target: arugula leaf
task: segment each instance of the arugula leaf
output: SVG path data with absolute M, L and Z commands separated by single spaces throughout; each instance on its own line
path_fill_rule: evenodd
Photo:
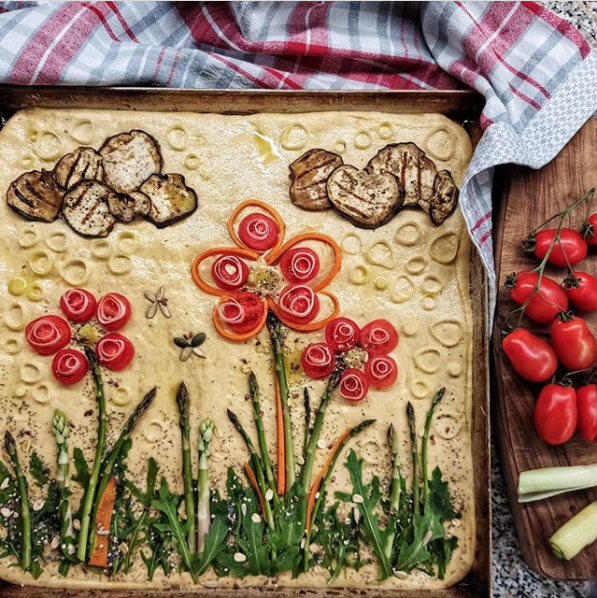
M 200 576 L 206 571 L 208 567 L 226 547 L 226 541 L 229 531 L 225 516 L 218 515 L 211 522 L 209 531 L 204 538 L 204 548 L 197 565 L 197 575 Z
M 50 476 L 49 469 L 43 462 L 38 453 L 34 450 L 31 454 L 30 459 L 30 473 L 34 480 L 37 486 L 40 488 L 44 486 L 48 483 Z

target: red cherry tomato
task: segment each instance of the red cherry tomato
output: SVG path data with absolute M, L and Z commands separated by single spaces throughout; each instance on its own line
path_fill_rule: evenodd
M 339 384 L 339 391 L 341 396 L 346 400 L 352 402 L 358 402 L 362 400 L 366 397 L 368 390 L 368 382 L 364 373 L 357 369 L 353 368 L 348 368 L 342 374 Z
M 377 355 L 369 358 L 365 366 L 365 374 L 371 386 L 378 388 L 384 388 L 392 385 L 396 380 L 398 373 L 398 369 L 394 360 L 390 357 L 386 355 Z
M 264 314 L 265 304 L 258 296 L 250 292 L 238 292 L 222 300 L 216 309 L 216 315 L 223 326 L 238 335 L 249 333 L 257 328 L 261 322 Z
M 558 384 L 548 384 L 541 391 L 535 406 L 534 417 L 535 428 L 540 438 L 547 443 L 553 445 L 559 445 L 568 441 L 574 434 L 578 420 L 576 391 L 571 387 L 565 387 Z
M 578 231 L 568 228 L 562 228 L 560 231 L 560 238 L 554 244 L 547 262 L 557 266 L 575 265 L 584 259 L 587 254 L 587 244 Z M 534 241 L 529 248 L 539 260 L 544 258 L 556 234 L 556 229 L 544 229 L 534 235 Z
M 316 293 L 309 287 L 305 285 L 298 285 L 290 284 L 282 289 L 278 299 L 278 306 L 288 321 L 300 324 L 305 324 L 314 320 L 319 312 L 320 308 L 320 300 Z
M 280 232 L 276 223 L 273 219 L 264 214 L 256 212 L 245 216 L 239 224 L 238 235 L 242 242 L 248 247 L 256 251 L 265 251 L 272 248 L 277 242 L 279 237 Z
M 52 372 L 55 378 L 64 385 L 71 385 L 75 384 L 84 378 L 89 368 L 89 364 L 86 356 L 81 351 L 70 349 L 62 349 L 54 357 L 52 363 Z
M 597 279 L 589 274 L 582 272 L 575 271 L 572 276 L 567 277 L 564 281 L 563 286 L 565 291 L 573 305 L 579 309 L 585 311 L 593 311 L 597 310 Z
M 527 380 L 533 382 L 542 382 L 547 380 L 555 374 L 558 364 L 556 354 L 548 342 L 540 338 L 523 328 L 519 328 L 509 333 L 502 341 L 503 350 L 517 373 Z
M 529 296 L 533 293 L 525 309 L 525 315 L 534 322 L 541 324 L 550 324 L 560 311 L 566 311 L 568 307 L 568 299 L 565 292 L 557 282 L 544 275 L 541 279 L 539 291 L 533 292 L 537 283 L 539 274 L 535 272 L 521 271 L 507 280 L 506 285 L 509 289 L 510 296 L 515 303 L 522 306 L 527 300 Z
M 390 322 L 384 319 L 378 319 L 369 323 L 361 329 L 359 345 L 371 355 L 386 354 L 392 351 L 398 345 L 398 333 Z
M 97 302 L 93 294 L 85 289 L 76 288 L 66 290 L 60 300 L 60 306 L 62 311 L 67 318 L 73 322 L 78 323 L 82 323 L 87 322 L 94 317 L 96 312 Z
M 306 374 L 313 379 L 320 379 L 325 378 L 331 374 L 335 368 L 336 362 L 335 357 L 331 348 L 327 343 L 312 343 L 303 349 L 301 356 L 301 364 Z
M 597 245 L 597 213 L 591 215 L 583 225 L 583 235 L 587 244 L 591 245 Z
M 37 353 L 41 355 L 49 355 L 55 353 L 70 343 L 72 335 L 71 327 L 65 319 L 59 316 L 53 315 L 47 315 L 38 318 L 29 323 L 26 328 L 25 333 L 27 341 L 31 348 Z
M 325 336 L 327 343 L 331 346 L 334 351 L 341 352 L 347 351 L 355 347 L 359 341 L 361 332 L 357 324 L 352 319 L 341 317 L 334 319 L 327 324 L 325 331 Z
M 312 249 L 305 247 L 297 247 L 286 251 L 280 260 L 279 265 L 286 280 L 292 283 L 303 284 L 309 282 L 317 276 L 320 268 L 320 261 L 318 256 Z
M 129 301 L 123 294 L 112 292 L 103 296 L 99 301 L 97 307 L 97 319 L 101 326 L 107 330 L 112 331 L 118 330 L 125 326 L 131 316 L 131 307 Z
M 119 371 L 125 369 L 131 362 L 134 356 L 135 352 L 133 344 L 128 338 L 119 333 L 109 333 L 102 337 L 98 342 L 96 346 L 96 351 L 99 363 L 103 366 L 114 371 Z
M 551 337 L 553 348 L 560 362 L 570 371 L 584 370 L 594 365 L 597 360 L 597 343 L 583 318 L 577 317 L 569 312 L 562 312 L 551 325 Z
M 236 256 L 230 255 L 222 255 L 212 263 L 211 274 L 217 286 L 225 290 L 236 290 L 242 287 L 246 282 L 249 275 L 249 269 L 245 262 L 240 259 Z
M 594 442 L 597 437 L 597 384 L 588 384 L 581 387 L 576 391 L 577 397 L 578 422 L 577 429 L 581 436 L 587 440 Z

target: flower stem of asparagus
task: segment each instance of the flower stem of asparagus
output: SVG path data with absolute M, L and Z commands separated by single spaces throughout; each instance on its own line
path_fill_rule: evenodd
M 24 570 L 28 570 L 31 566 L 31 525 L 27 483 L 26 479 L 21 469 L 18 457 L 15 439 L 10 432 L 6 429 L 4 441 L 5 449 L 11 461 L 17 480 L 21 506 L 21 531 L 22 535 L 21 558 L 21 565 Z
M 401 488 L 401 478 L 399 458 L 399 447 L 397 435 L 393 424 L 390 424 L 387 434 L 387 440 L 391 451 L 392 471 L 392 476 L 390 494 L 390 501 L 389 508 L 391 513 L 398 511 L 399 507 Z M 395 528 L 388 535 L 385 550 L 387 558 L 391 560 L 395 535 Z
M 443 396 L 446 388 L 441 388 L 434 396 L 430 407 L 426 415 L 426 418 L 424 426 L 424 432 L 422 442 L 422 451 L 423 495 L 422 499 L 424 504 L 427 498 L 429 488 L 428 483 L 428 445 L 431 422 L 436 408 Z
M 309 392 L 307 387 L 304 387 L 303 392 L 303 396 L 305 416 L 305 426 L 303 444 L 303 461 L 306 462 L 307 448 L 311 431 L 310 427 L 311 423 L 311 412 L 310 397 Z
M 413 513 L 417 515 L 420 511 L 420 503 L 419 496 L 420 488 L 418 444 L 417 439 L 415 413 L 412 403 L 409 401 L 407 404 L 407 415 L 410 437 L 412 460 L 412 483 L 413 505 Z
M 210 501 L 209 468 L 210 443 L 214 429 L 214 423 L 208 419 L 200 423 L 199 434 L 198 453 L 199 457 L 198 476 L 198 501 L 197 524 L 197 553 L 203 554 L 205 536 L 209 532 L 210 524 Z
M 74 554 L 76 550 L 75 545 L 75 536 L 73 528 L 72 512 L 69 500 L 68 480 L 69 470 L 68 438 L 70 434 L 70 428 L 67 416 L 61 410 L 56 410 L 53 419 L 52 429 L 56 440 L 57 448 L 57 467 L 56 484 L 60 499 L 59 513 L 60 521 L 60 548 L 63 555 L 68 561 L 75 561 Z
M 294 444 L 292 430 L 292 424 L 289 407 L 289 389 L 282 347 L 281 328 L 280 322 L 273 312 L 270 311 L 267 318 L 267 324 L 274 354 L 274 365 L 276 374 L 278 379 L 284 427 L 285 459 L 286 489 L 292 488 L 296 478 L 295 465 Z
M 187 519 L 187 540 L 190 552 L 193 553 L 196 551 L 196 519 L 191 454 L 189 412 L 189 397 L 187 385 L 183 381 L 177 392 L 176 398 L 180 413 L 179 421 L 182 439 L 183 481 L 185 507 Z
M 333 392 L 339 382 L 341 371 L 335 370 L 331 375 L 328 380 L 326 388 L 322 396 L 316 413 L 312 431 L 311 432 L 305 455 L 305 463 L 302 475 L 302 488 L 304 493 L 308 494 L 313 469 L 317 445 L 321 432 L 326 411 Z
M 103 386 L 103 381 L 99 364 L 93 350 L 89 347 L 85 347 L 85 352 L 91 367 L 96 387 L 96 398 L 99 412 L 98 417 L 98 433 L 96 443 L 96 450 L 91 473 L 84 497 L 84 501 L 81 519 L 81 526 L 79 535 L 77 556 L 80 562 L 86 562 L 88 541 L 90 529 L 92 510 L 97 486 L 99 479 L 102 460 L 106 439 L 106 427 L 107 423 L 106 412 L 106 405 Z

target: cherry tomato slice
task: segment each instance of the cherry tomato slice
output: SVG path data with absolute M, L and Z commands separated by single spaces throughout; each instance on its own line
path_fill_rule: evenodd
M 249 333 L 257 328 L 261 322 L 266 307 L 264 302 L 256 295 L 250 292 L 239 292 L 223 299 L 219 304 L 216 311 L 218 317 L 221 323 L 228 329 L 238 335 Z
M 538 291 L 534 292 L 539 276 L 536 272 L 521 271 L 507 280 L 506 285 L 509 289 L 510 296 L 514 302 L 521 306 L 526 302 L 529 296 L 533 293 L 525 309 L 525 315 L 531 320 L 540 324 L 550 324 L 560 311 L 566 311 L 568 307 L 568 299 L 565 292 L 557 282 L 546 276 L 542 276 Z
M 553 348 L 560 362 L 570 371 L 584 370 L 594 365 L 597 360 L 597 343 L 583 318 L 577 317 L 569 312 L 562 312 L 551 325 L 550 329 Z
M 123 294 L 112 292 L 103 296 L 99 301 L 97 307 L 97 319 L 101 326 L 107 330 L 112 331 L 118 330 L 125 326 L 130 319 L 131 315 L 131 307 L 129 301 Z
M 54 357 L 52 363 L 52 372 L 55 378 L 64 385 L 71 385 L 75 384 L 83 379 L 89 370 L 89 363 L 86 356 L 80 351 L 72 349 L 62 349 Z
M 305 324 L 314 320 L 318 314 L 320 309 L 320 302 L 319 297 L 315 294 L 311 288 L 305 285 L 298 285 L 290 284 L 283 288 L 278 299 L 278 306 L 288 321 L 299 324 Z
M 587 440 L 594 442 L 597 437 L 597 384 L 588 384 L 581 387 L 576 391 L 577 397 L 577 402 L 578 418 L 577 429 L 581 436 Z
M 34 320 L 27 325 L 25 332 L 26 338 L 28 343 L 33 350 L 40 355 L 49 355 L 55 353 L 70 343 L 72 335 L 71 327 L 65 319 L 59 316 L 53 315 L 45 315 Z
M 502 341 L 503 350 L 517 373 L 530 382 L 542 382 L 547 380 L 555 374 L 558 364 L 556 354 L 548 342 L 525 329 L 519 328 L 509 333 Z
M 77 323 L 82 323 L 87 322 L 94 317 L 96 312 L 97 302 L 93 294 L 85 289 L 79 288 L 73 288 L 67 290 L 62 296 L 60 300 L 60 307 L 65 316 L 71 321 Z
M 99 363 L 108 369 L 115 371 L 119 371 L 125 369 L 131 362 L 134 356 L 135 352 L 133 343 L 126 337 L 119 333 L 109 333 L 102 337 L 98 342 L 96 346 L 96 351 Z
M 577 410 L 577 399 L 575 390 L 571 387 L 566 387 L 556 384 L 548 384 L 541 391 L 535 406 L 534 417 L 535 428 L 540 438 L 547 443 L 553 445 L 559 445 L 568 441 L 573 435 L 577 426 L 578 415 Z
M 597 279 L 591 275 L 583 272 L 575 271 L 572 276 L 568 276 L 563 283 L 564 289 L 568 297 L 575 307 L 584 311 L 593 311 L 597 310 Z
M 325 331 L 326 342 L 331 346 L 334 351 L 341 352 L 347 351 L 355 347 L 359 341 L 361 331 L 358 326 L 352 319 L 341 317 L 333 320 L 327 324 Z
M 547 262 L 557 266 L 575 265 L 584 259 L 587 254 L 587 244 L 578 231 L 568 228 L 562 228 L 560 231 L 560 238 L 554 244 Z M 545 229 L 534 234 L 534 242 L 529 243 L 529 249 L 540 259 L 544 258 L 556 234 L 556 229 Z
M 246 282 L 249 275 L 249 269 L 245 262 L 233 255 L 223 255 L 214 261 L 211 268 L 211 274 L 214 281 L 219 288 L 230 291 L 240 289 Z
M 597 245 L 597 213 L 593 213 L 587 220 L 583 225 L 583 235 L 586 243 L 590 245 Z
M 377 355 L 369 358 L 365 366 L 365 374 L 371 386 L 378 388 L 385 388 L 391 386 L 396 381 L 398 373 L 398 369 L 394 360 L 390 357 L 386 355 Z
M 280 232 L 276 223 L 273 219 L 264 214 L 256 212 L 245 216 L 240 222 L 238 230 L 238 235 L 242 242 L 251 249 L 262 252 L 270 249 L 275 246 L 278 240 Z
M 344 399 L 350 402 L 358 402 L 364 399 L 367 395 L 369 385 L 365 374 L 359 370 L 354 368 L 348 368 L 342 374 L 339 384 L 339 393 Z
M 371 355 L 386 354 L 392 351 L 398 345 L 398 333 L 390 322 L 384 319 L 378 319 L 371 322 L 361 329 L 359 345 Z
M 286 280 L 292 283 L 307 283 L 316 277 L 320 268 L 320 261 L 318 256 L 312 249 L 305 247 L 298 247 L 290 249 L 283 254 L 280 260 L 279 265 Z
M 301 356 L 301 362 L 303 369 L 308 376 L 314 379 L 320 379 L 325 378 L 333 372 L 336 364 L 336 360 L 331 347 L 325 343 L 312 343 L 303 349 Z

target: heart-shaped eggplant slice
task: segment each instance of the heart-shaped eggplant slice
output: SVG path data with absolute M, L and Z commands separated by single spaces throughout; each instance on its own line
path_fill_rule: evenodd
M 151 202 L 148 196 L 139 191 L 133 191 L 127 194 L 119 194 L 113 193 L 108 196 L 109 207 L 112 214 L 120 221 L 126 223 L 132 222 L 137 216 L 146 216 L 149 212 L 151 208 Z
M 361 170 L 351 165 L 344 165 L 335 169 L 327 180 L 327 193 L 331 203 L 339 212 L 343 216 L 359 227 L 369 229 L 375 229 L 389 222 L 400 209 L 404 199 L 403 190 L 395 176 L 389 173 L 373 173 Z
M 186 185 L 184 176 L 174 173 L 162 175 L 152 175 L 140 186 L 139 191 L 147 196 L 150 200 L 151 206 L 146 218 L 158 228 L 163 228 L 191 215 L 198 208 L 198 198 L 194 190 Z

